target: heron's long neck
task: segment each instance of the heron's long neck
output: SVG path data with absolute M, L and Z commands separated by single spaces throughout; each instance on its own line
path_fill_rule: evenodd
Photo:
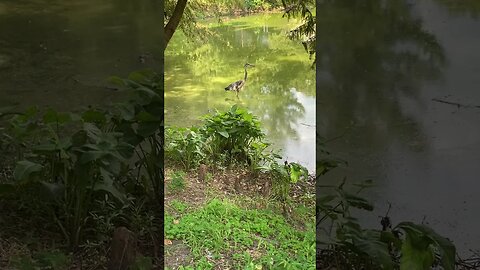
M 247 78 L 247 68 L 245 68 L 245 74 L 244 79 L 246 82 Z

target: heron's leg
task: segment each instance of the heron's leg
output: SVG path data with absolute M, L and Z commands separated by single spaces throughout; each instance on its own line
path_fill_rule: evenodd
M 236 91 L 236 95 L 238 99 L 239 98 L 238 94 L 239 92 L 240 91 Z

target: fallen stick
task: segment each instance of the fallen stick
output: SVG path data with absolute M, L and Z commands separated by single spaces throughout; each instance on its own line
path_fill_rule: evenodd
M 433 98 L 432 101 L 438 102 L 451 105 L 457 106 L 457 108 L 463 107 L 464 108 L 480 108 L 480 105 L 467 105 L 459 103 L 443 100 L 435 98 Z

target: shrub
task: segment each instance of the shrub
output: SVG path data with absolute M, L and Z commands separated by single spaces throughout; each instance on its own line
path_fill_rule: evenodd
M 51 109 L 41 111 L 36 108 L 31 108 L 9 120 L 8 137 L 19 153 L 17 157 L 18 161 L 14 171 L 15 182 L 0 185 L 0 195 L 5 195 L 6 191 L 24 194 L 28 190 L 34 190 L 35 197 L 29 200 L 41 206 L 55 224 L 59 227 L 70 247 L 74 249 L 80 244 L 88 221 L 95 217 L 98 222 L 100 217 L 92 216 L 96 199 L 106 194 L 111 195 L 119 205 L 124 205 L 127 195 L 122 185 L 129 175 L 135 174 L 137 178 L 127 178 L 136 181 L 136 186 L 143 189 L 142 196 L 158 202 L 159 207 L 163 207 L 162 193 L 163 189 L 163 98 L 160 87 L 161 77 L 150 71 L 132 72 L 127 79 L 112 77 L 111 80 L 123 86 L 131 95 L 130 100 L 105 109 L 87 109 L 77 114 L 71 113 L 61 113 Z M 28 200 L 26 196 L 22 196 L 22 200 Z
M 262 141 L 265 139 L 265 135 L 261 129 L 260 123 L 255 116 L 250 113 L 245 109 L 238 108 L 235 104 L 231 109 L 225 112 L 217 112 L 212 115 L 208 115 L 204 116 L 205 123 L 200 130 L 207 140 L 206 142 L 210 148 L 210 155 L 215 159 L 221 158 L 221 154 L 226 154 L 226 162 L 230 165 L 233 161 L 242 162 L 252 162 L 253 156 L 259 152 L 257 149 L 261 147 L 262 152 L 267 144 Z M 263 143 L 263 145 L 258 144 Z
M 166 135 L 165 141 L 166 139 L 165 155 L 169 157 L 171 160 L 181 164 L 187 170 L 197 167 L 202 160 L 206 158 L 205 151 L 206 147 L 205 143 L 205 139 L 201 133 L 199 133 L 197 128 L 193 127 L 194 128 L 167 128 L 165 131 Z
M 271 162 L 268 167 L 264 167 L 272 176 L 272 187 L 273 195 L 283 202 L 287 201 L 290 191 L 291 185 L 297 183 L 301 179 L 306 179 L 308 176 L 308 170 L 304 167 L 299 164 L 294 162 L 290 163 L 285 162 L 284 166 L 275 162 Z
M 203 160 L 212 163 L 222 163 L 229 165 L 234 163 L 241 164 L 249 164 L 252 170 L 264 163 L 270 162 L 275 158 L 279 158 L 278 154 L 266 153 L 266 149 L 271 145 L 265 141 L 265 135 L 261 129 L 261 125 L 257 118 L 246 110 L 234 105 L 227 111 L 203 116 L 204 123 L 201 127 L 181 128 L 170 127 L 166 131 L 166 142 L 165 153 L 167 158 L 172 161 L 180 163 L 187 170 L 197 167 Z

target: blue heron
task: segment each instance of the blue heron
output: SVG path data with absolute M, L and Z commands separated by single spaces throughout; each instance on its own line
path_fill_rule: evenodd
M 250 67 L 254 67 L 254 65 L 247 63 L 244 66 L 245 71 L 245 75 L 243 80 L 239 80 L 233 83 L 232 83 L 225 88 L 225 91 L 235 91 L 238 99 L 238 94 L 245 84 L 247 79 L 247 68 Z

